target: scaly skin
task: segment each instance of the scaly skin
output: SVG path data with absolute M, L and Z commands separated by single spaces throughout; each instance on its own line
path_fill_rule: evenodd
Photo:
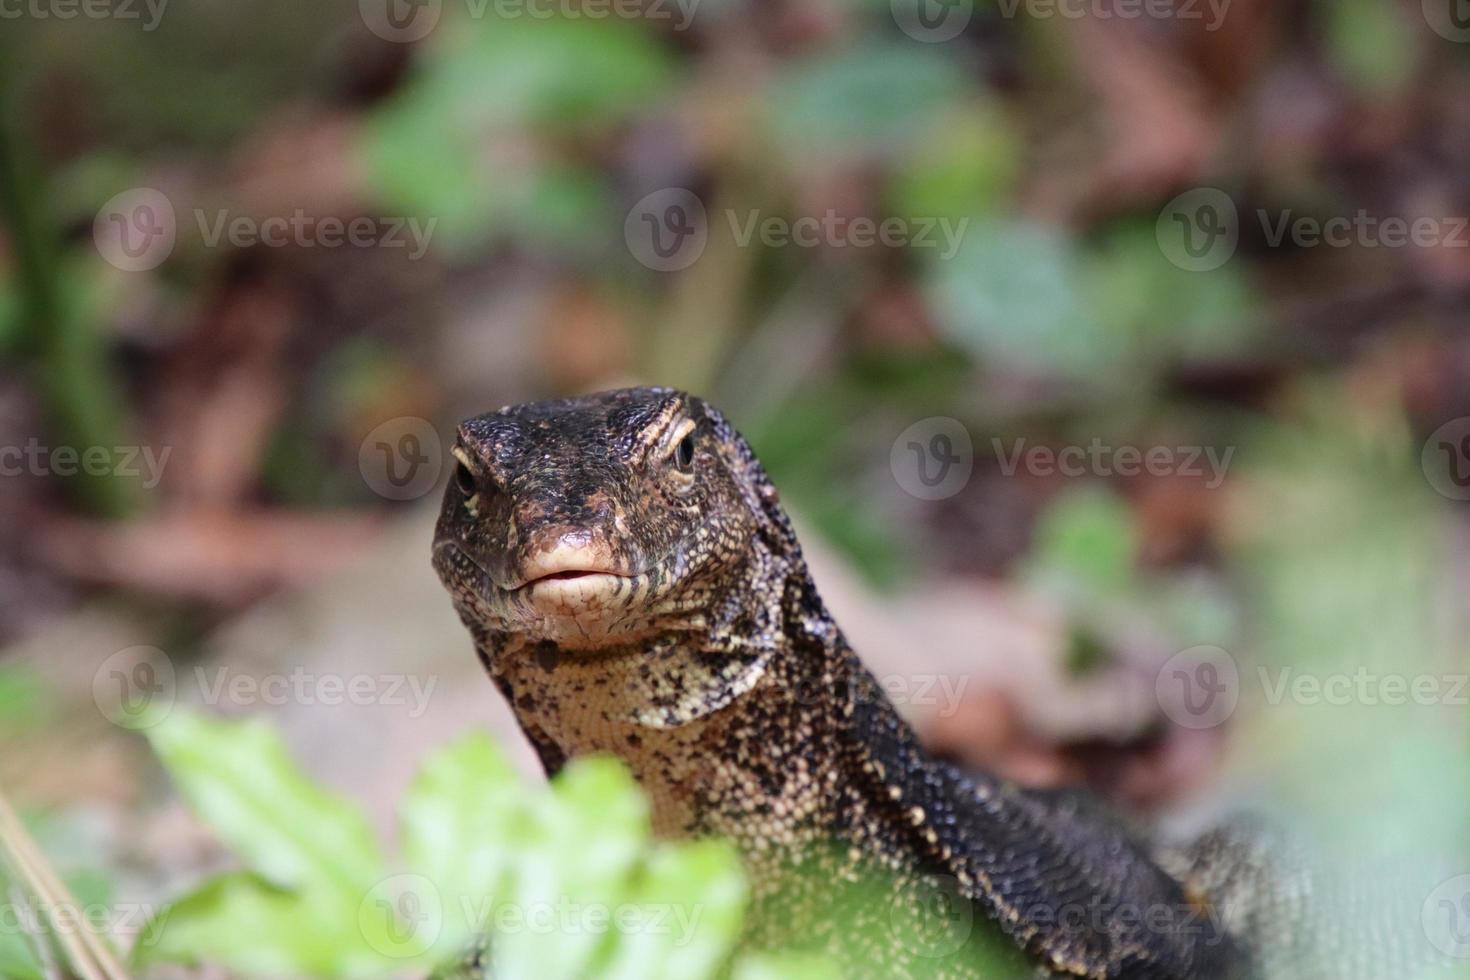
M 817 594 L 775 490 L 743 439 L 713 407 L 679 391 L 643 388 L 506 408 L 463 423 L 454 452 L 458 462 L 437 528 L 433 561 L 490 672 L 550 775 L 572 756 L 605 751 L 623 759 L 650 796 L 656 833 L 669 837 L 720 835 L 738 844 L 753 885 L 750 941 L 759 947 L 814 946 L 840 958 L 848 975 L 988 977 L 1022 975 L 1209 980 L 1238 974 L 1240 957 L 1206 901 L 1160 869 L 1122 827 L 1091 806 L 1063 795 L 1024 791 L 985 774 L 969 774 L 929 757 L 851 650 Z M 944 915 L 962 928 L 936 936 L 924 910 L 948 900 Z M 1018 965 L 996 967 L 996 945 Z

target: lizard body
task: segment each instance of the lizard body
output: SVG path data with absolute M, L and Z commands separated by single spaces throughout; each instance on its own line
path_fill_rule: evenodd
M 1023 790 L 982 773 L 966 773 L 930 757 L 852 651 L 817 594 L 775 490 L 744 440 L 714 408 L 680 391 L 644 388 L 506 408 L 463 423 L 454 452 L 458 463 L 437 527 L 433 560 L 488 669 L 550 774 L 572 756 L 601 751 L 623 759 L 650 796 L 655 832 L 668 837 L 718 835 L 736 842 L 752 881 L 751 941 L 762 946 L 815 946 L 840 956 L 851 975 L 989 977 L 971 945 L 997 941 L 1022 968 L 1046 976 L 1197 980 L 1239 975 L 1243 957 L 1204 896 L 1164 872 L 1118 822 L 1072 796 Z M 955 942 L 918 939 L 912 931 L 936 900 L 976 924 Z

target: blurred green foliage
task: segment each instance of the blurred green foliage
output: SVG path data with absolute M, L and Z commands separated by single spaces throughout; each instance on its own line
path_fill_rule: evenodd
M 915 144 L 928 137 L 941 111 L 968 89 L 958 67 L 935 46 L 866 42 L 795 60 L 776 80 L 768 96 L 770 144 L 800 159 L 809 155 L 827 162 L 849 156 L 905 156 Z
M 1127 395 L 1140 401 L 1152 394 L 1159 370 L 1182 361 L 1239 353 L 1254 335 L 1261 312 L 1256 297 L 1237 267 L 1225 266 L 1205 278 L 1175 267 L 1162 255 L 1152 229 L 1139 222 L 1114 227 L 1095 248 L 1076 242 L 1059 229 L 1033 222 L 976 218 L 953 261 L 931 260 L 928 281 L 940 324 L 948 337 L 986 363 L 1084 383 L 1099 396 Z
M 1316 11 L 1324 24 L 1328 53 L 1343 79 L 1355 88 L 1370 94 L 1384 94 L 1405 85 L 1413 75 L 1419 55 L 1416 28 L 1404 5 L 1372 0 L 1315 0 Z
M 440 243 L 454 250 L 483 245 L 492 235 L 584 255 L 606 247 L 621 230 L 602 176 L 572 154 L 558 153 L 553 142 L 606 131 L 657 99 L 674 81 L 674 67 L 666 51 L 635 25 L 617 21 L 495 19 L 458 24 L 429 46 L 412 81 L 373 116 L 361 150 L 385 206 L 439 219 Z
M 576 760 L 545 790 L 526 786 L 489 738 L 470 735 L 429 758 L 400 804 L 399 835 L 404 871 L 392 874 L 363 816 L 353 804 L 321 789 L 295 767 L 276 732 L 263 720 L 229 722 L 178 712 L 148 729 L 148 736 L 186 798 L 242 861 L 243 869 L 216 877 L 158 913 L 133 952 L 135 964 L 215 962 L 247 976 L 369 977 L 422 968 L 457 957 L 482 930 L 488 930 L 489 957 L 496 978 L 692 978 L 716 976 L 730 961 L 742 921 L 747 889 L 734 852 L 721 842 L 657 843 L 651 839 L 646 801 L 621 764 L 609 759 Z M 825 977 L 818 966 L 776 958 L 743 963 L 736 969 L 751 977 L 773 968 L 790 977 Z M 578 917 L 569 928 L 541 929 L 538 917 L 564 913 Z

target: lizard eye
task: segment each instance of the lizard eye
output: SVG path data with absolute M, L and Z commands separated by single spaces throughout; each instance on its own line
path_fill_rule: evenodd
M 693 433 L 684 436 L 676 447 L 674 456 L 676 465 L 680 470 L 687 471 L 692 468 L 695 452 L 695 445 Z
M 464 462 L 460 461 L 456 466 L 454 474 L 454 480 L 459 491 L 467 498 L 473 496 L 476 492 L 477 488 L 475 476 Z

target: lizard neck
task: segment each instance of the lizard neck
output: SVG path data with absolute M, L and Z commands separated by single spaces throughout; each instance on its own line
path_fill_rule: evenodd
M 748 584 L 705 611 L 705 630 L 660 633 L 590 652 L 566 649 L 507 633 L 483 637 L 481 654 L 549 771 L 577 754 L 608 753 L 623 759 L 651 798 L 655 830 L 670 837 L 714 832 L 734 838 L 747 852 L 800 848 L 820 839 L 862 843 L 895 861 L 913 856 L 915 843 L 939 855 L 948 841 L 925 843 L 937 833 L 911 819 L 924 789 L 943 775 L 843 638 L 801 564 L 782 565 L 766 557 L 734 579 Z

